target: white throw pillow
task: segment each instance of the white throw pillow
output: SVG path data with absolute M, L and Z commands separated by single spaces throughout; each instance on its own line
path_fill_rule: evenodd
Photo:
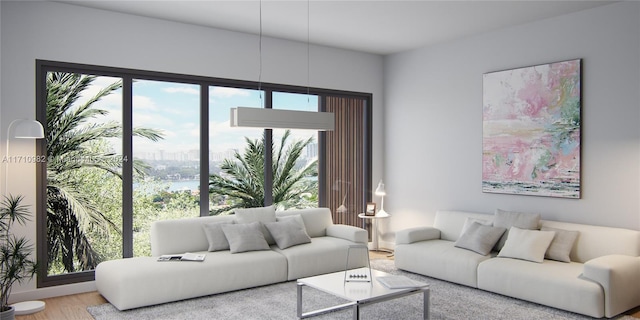
M 231 253 L 238 253 L 250 251 L 269 250 L 270 248 L 265 239 L 261 229 L 262 227 L 261 222 L 254 222 L 243 224 L 222 224 L 221 227 L 229 243 Z
M 203 225 L 204 232 L 209 244 L 208 251 L 212 252 L 215 251 L 225 250 L 229 250 L 229 243 L 223 231 L 221 226 L 224 224 L 232 224 L 234 221 L 227 221 L 225 222 L 220 222 L 208 223 Z
M 543 262 L 546 251 L 555 235 L 555 231 L 550 231 L 528 230 L 515 227 L 511 227 L 508 237 L 504 246 L 499 252 L 498 257 L 502 257 L 520 259 L 539 263 Z
M 235 209 L 234 211 L 236 218 L 236 222 L 243 224 L 257 221 L 262 223 L 261 228 L 264 236 L 268 244 L 275 244 L 274 239 L 264 225 L 265 223 L 274 222 L 276 221 L 275 206 L 271 205 L 272 206 L 265 207 L 251 208 Z
M 490 253 L 492 249 L 505 231 L 505 228 L 484 225 L 477 222 L 472 222 L 467 229 L 454 244 L 454 246 L 476 252 L 483 255 L 486 255 Z
M 302 224 L 294 218 L 285 219 L 281 221 L 268 223 L 264 224 L 273 237 L 279 249 L 285 249 L 292 246 L 311 242 L 311 240 Z
M 526 229 L 535 230 L 539 229 L 540 214 L 527 213 L 506 211 L 500 209 L 496 209 L 493 224 L 494 226 L 503 227 L 507 230 L 498 242 L 495 249 L 498 250 L 502 249 L 508 237 L 511 227 L 516 227 L 522 229 Z
M 554 260 L 564 262 L 571 262 L 570 258 L 570 254 L 579 234 L 579 231 L 571 231 L 560 229 L 548 227 L 542 227 L 541 230 L 544 231 L 552 231 L 556 232 L 556 234 L 545 254 L 546 259 Z

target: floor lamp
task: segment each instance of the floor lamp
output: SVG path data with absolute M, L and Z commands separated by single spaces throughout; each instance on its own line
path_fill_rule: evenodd
M 9 152 L 10 148 L 9 147 L 11 138 L 28 139 L 39 139 L 44 138 L 44 129 L 40 122 L 35 120 L 23 119 L 16 119 L 10 123 L 7 129 L 5 163 L 5 190 L 4 188 L 5 196 L 9 194 L 8 189 L 9 175 L 9 163 L 22 161 L 23 159 L 17 157 L 12 159 Z M 24 301 L 12 305 L 14 308 L 14 315 L 22 315 L 29 314 L 43 310 L 46 304 L 42 301 Z

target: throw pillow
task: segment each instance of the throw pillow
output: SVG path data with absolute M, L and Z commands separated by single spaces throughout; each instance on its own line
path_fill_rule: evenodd
M 495 227 L 486 225 L 476 222 L 472 222 L 470 226 L 467 229 L 454 244 L 457 247 L 473 251 L 483 255 L 489 254 L 506 229 L 501 227 Z
M 498 257 L 503 257 L 520 259 L 539 263 L 543 262 L 545 254 L 549 246 L 555 235 L 555 232 L 551 231 L 545 231 L 521 229 L 516 227 L 511 227 L 507 240 L 504 246 L 498 254 Z
M 504 245 L 508 237 L 510 228 L 515 227 L 522 229 L 526 229 L 535 230 L 539 229 L 540 214 L 538 214 L 515 212 L 512 212 L 499 209 L 495 210 L 495 215 L 493 223 L 494 226 L 502 227 L 508 230 L 505 232 L 496 246 L 496 250 L 500 250 Z
M 292 246 L 311 242 L 311 240 L 304 228 L 299 222 L 292 218 L 288 219 L 281 219 L 283 221 L 267 223 L 265 225 L 273 237 L 279 249 L 285 249 Z
M 462 235 L 463 234 L 467 231 L 469 227 L 473 222 L 477 222 L 483 225 L 486 225 L 491 226 L 493 222 L 486 220 L 473 218 L 467 217 L 463 226 L 460 234 Z
M 204 224 L 203 227 L 205 234 L 209 244 L 208 251 L 212 252 L 215 251 L 225 250 L 229 250 L 229 243 L 221 227 L 224 224 L 231 224 L 234 222 L 231 221 L 227 222 L 217 222 Z
M 275 206 L 271 205 L 272 206 L 264 207 L 253 208 L 235 209 L 234 212 L 236 217 L 236 221 L 241 224 L 253 222 L 262 222 L 261 228 L 264 236 L 268 244 L 275 244 L 275 242 L 268 230 L 264 227 L 264 223 L 275 222 L 276 220 L 275 210 Z
M 270 248 L 264 237 L 261 229 L 262 227 L 261 222 L 254 222 L 243 224 L 222 224 L 221 227 L 229 243 L 231 253 L 238 253 L 250 251 L 269 250 Z
M 579 231 L 571 231 L 560 229 L 548 227 L 542 227 L 541 230 L 544 231 L 554 231 L 556 234 L 545 254 L 546 259 L 554 260 L 564 262 L 571 262 L 570 258 L 570 254 L 574 244 L 579 234 Z
M 276 221 L 280 221 L 293 220 L 295 221 L 304 228 L 306 233 L 306 227 L 303 219 L 301 215 L 299 214 L 294 214 L 296 215 L 281 216 L 277 217 Z

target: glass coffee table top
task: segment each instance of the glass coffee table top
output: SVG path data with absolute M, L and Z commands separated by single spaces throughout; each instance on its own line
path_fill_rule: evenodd
M 390 289 L 375 279 L 378 277 L 390 276 L 392 275 L 382 271 L 371 269 L 372 278 L 370 282 L 357 281 L 349 282 L 345 282 L 345 271 L 298 279 L 297 281 L 298 299 L 298 318 L 305 318 L 317 315 L 331 311 L 340 310 L 347 308 L 353 308 L 354 314 L 354 319 L 359 319 L 359 309 L 361 305 L 385 301 L 402 297 L 413 294 L 424 293 L 424 319 L 428 319 L 429 315 L 429 287 L 427 283 L 413 281 L 417 286 L 408 288 Z M 338 297 L 347 300 L 348 303 L 319 310 L 302 313 L 302 289 L 304 285 Z M 368 268 L 362 268 L 346 271 L 350 273 L 368 274 Z

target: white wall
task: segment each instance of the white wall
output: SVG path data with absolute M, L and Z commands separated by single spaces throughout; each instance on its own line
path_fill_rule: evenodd
M 496 208 L 541 213 L 543 218 L 640 230 L 640 2 L 622 2 L 541 21 L 495 31 L 464 39 L 385 57 L 385 180 L 387 184 L 386 206 L 391 215 L 384 233 L 386 244 L 393 244 L 392 231 L 412 226 L 432 224 L 436 209 L 453 209 L 492 213 Z M 582 58 L 582 199 L 577 200 L 541 197 L 482 193 L 482 73 L 572 59 Z
M 7 125 L 16 118 L 35 118 L 35 60 L 40 59 L 178 73 L 254 81 L 258 80 L 259 61 L 257 36 L 109 12 L 52 2 L 1 1 L 1 107 L 0 118 L 2 137 L 0 147 L 4 155 Z M 263 38 L 263 68 L 262 81 L 267 82 L 372 93 L 374 114 L 373 178 L 378 179 L 382 173 L 381 125 L 382 111 L 383 60 L 381 56 L 318 46 L 310 46 L 310 79 L 307 83 L 307 44 L 268 38 Z M 10 193 L 27 195 L 27 204 L 35 208 L 35 165 L 12 163 L 9 188 Z M 35 290 L 35 282 L 14 289 L 13 300 L 31 299 L 92 289 L 93 283 Z M 33 155 L 35 151 L 33 142 L 11 140 L 11 155 Z M 35 223 L 30 224 L 16 233 L 26 234 L 35 241 Z

